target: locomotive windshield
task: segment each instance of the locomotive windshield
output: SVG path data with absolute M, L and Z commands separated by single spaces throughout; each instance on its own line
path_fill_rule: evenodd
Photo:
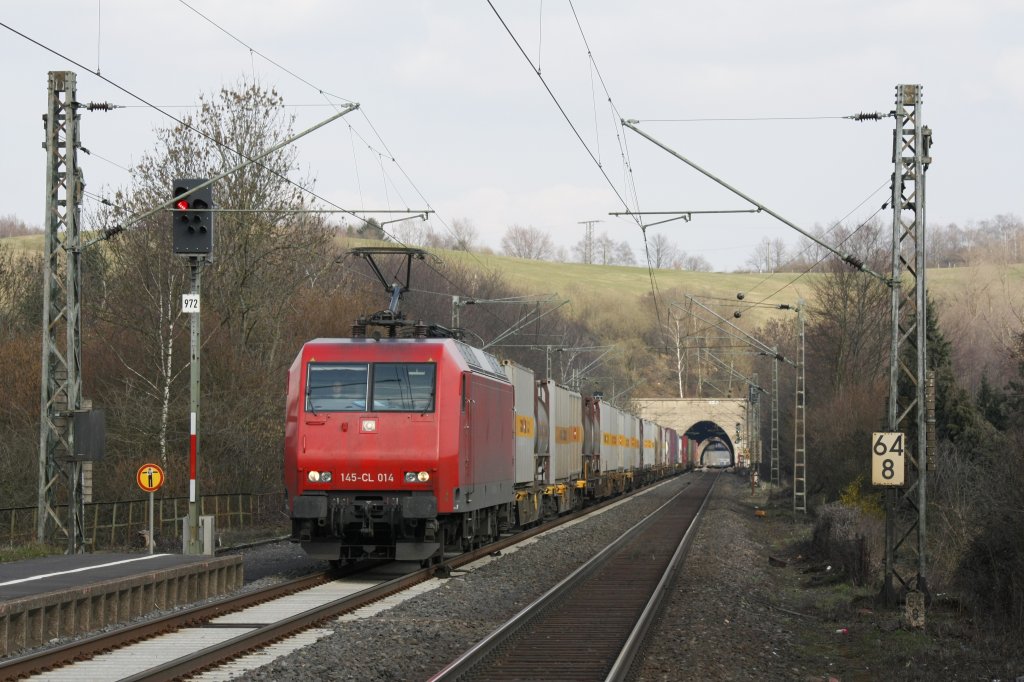
M 308 368 L 305 410 L 311 412 L 378 411 L 414 412 L 432 412 L 434 408 L 435 365 L 431 363 L 309 363 Z

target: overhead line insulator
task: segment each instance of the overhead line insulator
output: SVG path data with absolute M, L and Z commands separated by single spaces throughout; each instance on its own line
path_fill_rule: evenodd
M 876 121 L 893 116 L 893 112 L 888 113 L 876 112 L 860 112 L 855 114 L 844 117 L 848 119 L 858 121 Z

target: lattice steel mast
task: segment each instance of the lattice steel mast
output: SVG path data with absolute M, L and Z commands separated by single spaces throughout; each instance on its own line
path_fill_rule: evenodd
M 891 318 L 892 328 L 888 430 L 906 432 L 906 487 L 886 490 L 886 542 L 884 592 L 887 602 L 894 603 L 896 596 L 896 581 L 907 591 L 918 591 L 928 596 L 926 572 L 926 488 L 927 470 L 932 467 L 927 446 L 926 386 L 927 382 L 927 334 L 925 214 L 925 173 L 931 161 L 929 154 L 931 130 L 921 124 L 922 87 L 918 85 L 898 85 L 896 89 L 895 125 L 893 147 L 894 168 L 892 189 L 893 231 L 891 267 Z M 900 377 L 911 387 L 910 395 L 900 396 Z M 913 282 L 913 287 L 902 287 L 904 268 Z M 904 544 L 916 530 L 916 543 Z
M 805 375 L 805 342 L 804 303 L 802 298 L 797 305 L 799 342 L 796 375 L 794 424 L 794 470 L 793 474 L 794 492 L 794 512 L 807 512 L 806 496 L 807 492 L 806 422 Z
M 772 358 L 772 395 L 771 418 L 771 450 L 770 473 L 770 484 L 777 488 L 780 484 L 779 433 L 779 407 L 778 403 L 779 391 L 779 380 L 778 371 L 779 361 Z M 778 355 L 777 348 L 772 348 L 776 356 Z
M 81 366 L 80 259 L 79 211 L 84 183 L 77 161 L 79 142 L 75 74 L 71 72 L 49 72 L 48 105 L 45 116 L 47 167 L 47 185 L 44 245 L 43 324 L 41 381 L 41 413 L 37 515 L 37 539 L 41 542 L 58 533 L 66 534 L 69 554 L 81 551 L 83 532 L 82 462 L 69 459 L 74 452 L 73 414 L 82 404 Z M 69 512 L 66 527 L 57 514 L 57 486 L 63 477 L 66 483 Z

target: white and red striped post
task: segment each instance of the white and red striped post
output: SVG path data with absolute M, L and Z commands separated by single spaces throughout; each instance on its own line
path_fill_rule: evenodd
M 197 480 L 197 473 L 199 453 L 200 375 L 200 313 L 198 308 L 191 312 L 190 329 L 191 333 L 190 352 L 190 411 L 189 494 L 188 521 L 189 531 L 188 544 L 184 551 L 188 554 L 193 555 L 202 554 L 203 550 L 199 529 L 199 498 Z M 191 285 L 191 293 L 199 300 L 201 284 L 201 272 L 203 259 L 199 257 L 190 257 Z

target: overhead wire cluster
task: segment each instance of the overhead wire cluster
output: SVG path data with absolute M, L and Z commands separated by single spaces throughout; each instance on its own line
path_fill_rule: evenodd
M 1 21 L 0 26 L 105 82 L 139 103 L 139 106 L 154 110 L 183 128 L 198 134 L 216 145 L 227 149 L 243 159 L 251 161 L 245 154 L 218 140 L 192 125 L 184 118 L 176 116 L 168 111 L 169 107 L 158 105 L 116 81 L 101 74 L 99 67 L 92 69 L 75 59 Z M 361 107 L 359 110 L 383 151 L 379 149 L 348 122 L 350 134 L 358 138 L 373 153 L 377 155 L 383 177 L 386 197 L 390 196 L 387 186 L 389 183 L 401 202 L 405 203 L 397 184 L 384 167 L 384 159 L 394 164 L 404 178 L 450 233 L 454 235 L 452 228 L 436 211 L 388 147 L 384 139 Z M 183 0 L 178 0 L 182 5 L 241 45 L 253 55 L 258 56 L 282 71 L 313 89 L 325 99 L 326 105 L 340 112 L 339 101 L 349 105 L 353 104 L 352 100 L 332 93 L 317 86 L 259 50 L 250 45 L 233 33 Z M 368 220 L 360 215 L 358 210 L 344 207 L 308 187 L 257 162 L 256 163 L 283 181 L 332 208 L 324 212 L 341 212 L 367 224 Z M 84 152 L 128 172 L 132 169 L 82 147 Z M 87 191 L 85 196 L 107 206 L 115 206 L 111 200 Z M 82 105 L 83 107 L 108 109 L 129 107 L 133 105 L 104 105 Z M 119 225 L 107 230 L 102 238 L 108 238 L 124 230 Z M 455 288 L 459 288 L 444 272 L 430 266 Z M 381 228 L 384 233 L 396 243 L 404 245 L 402 241 L 385 229 Z M 362 194 L 362 179 L 358 180 L 360 195 Z M 487 313 L 499 319 L 492 311 Z M 353 138 L 353 152 L 356 145 Z
M 597 143 L 597 151 L 591 148 L 542 73 L 540 67 L 540 53 L 536 65 L 527 53 L 522 44 L 491 0 L 486 0 L 489 6 L 520 52 L 540 81 L 551 99 L 619 201 L 640 228 L 644 241 L 645 255 L 651 286 L 656 315 L 660 327 L 661 319 L 658 290 L 645 231 L 639 217 L 635 215 L 639 210 L 639 201 L 627 144 L 620 126 L 615 125 L 616 134 L 623 166 L 623 188 L 622 192 L 608 174 L 600 158 L 599 135 L 596 135 Z M 573 3 L 569 0 L 569 6 L 586 51 L 588 61 L 591 71 L 591 88 L 595 119 L 595 134 L 597 126 L 596 98 L 593 87 L 593 75 L 596 74 L 603 90 L 615 124 L 623 118 L 617 108 L 594 56 Z M 624 195 L 632 195 L 633 206 Z
M 600 135 L 596 136 L 596 151 L 585 141 L 578 127 L 572 120 L 540 69 L 543 28 L 543 12 L 540 18 L 538 32 L 538 56 L 535 64 L 492 0 L 486 0 L 489 6 L 520 52 L 538 78 L 575 135 L 625 208 L 626 212 L 612 214 L 632 218 L 641 229 L 652 294 L 659 327 L 662 323 L 659 302 L 660 295 L 646 232 L 646 225 L 642 222 L 636 185 L 623 128 L 640 122 L 636 120 L 627 121 L 618 111 L 595 59 L 578 14 L 571 0 L 567 0 L 570 10 L 585 47 L 591 75 L 591 96 L 594 105 L 595 129 L 597 128 L 596 95 L 594 84 L 594 74 L 598 78 L 614 118 L 620 123 L 616 127 L 616 138 L 619 144 L 624 174 L 624 189 L 621 193 L 608 175 L 600 157 Z M 644 119 L 649 122 L 733 121 L 800 120 L 881 120 L 891 115 L 879 112 L 862 112 L 853 115 L 835 116 L 746 117 L 716 118 Z M 824 233 L 830 233 L 881 189 L 881 186 Z M 844 238 L 843 243 L 865 226 L 879 212 L 877 211 Z M 852 255 L 847 255 L 845 259 L 853 266 L 863 270 L 864 263 Z M 789 286 L 820 263 L 823 258 L 781 288 Z M 757 211 L 766 210 L 774 216 L 773 212 L 758 205 Z M 632 200 L 632 207 L 624 195 L 629 195 Z M 677 218 L 659 221 L 668 222 Z M 745 211 L 725 211 L 730 212 L 749 212 Z M 733 190 L 745 198 L 743 194 Z
M 359 170 L 356 151 L 356 137 L 377 159 L 382 177 L 387 208 L 391 210 L 389 184 L 402 203 L 408 206 L 397 184 L 385 168 L 384 160 L 391 162 L 420 199 L 434 215 L 452 237 L 456 236 L 453 228 L 434 207 L 399 161 L 367 114 L 364 108 L 360 107 L 359 112 L 376 139 L 379 148 L 350 123 L 345 122 L 348 127 L 353 154 L 354 167 L 358 191 L 362 201 L 363 190 L 362 175 Z M 252 54 L 258 56 L 279 69 L 313 89 L 331 106 L 337 108 L 337 104 L 331 98 L 351 104 L 352 100 L 332 94 L 268 56 L 190 5 L 184 0 L 179 0 L 180 3 L 238 43 Z M 426 266 L 432 269 L 455 289 L 460 289 L 446 274 L 426 261 Z M 408 246 L 395 234 L 378 224 L 382 232 L 394 242 L 403 246 Z M 472 252 L 467 252 L 484 269 L 484 264 Z M 488 310 L 487 314 L 503 322 L 494 312 Z M 367 220 L 351 212 L 352 215 L 368 224 Z
M 607 84 L 594 56 L 579 16 L 571 0 L 568 4 L 585 49 L 591 76 L 591 98 L 593 102 L 596 149 L 592 149 L 541 72 L 541 39 L 543 35 L 543 7 L 539 19 L 537 60 L 536 65 L 491 0 L 486 1 L 544 87 L 549 96 L 630 217 L 641 229 L 651 287 L 658 323 L 662 325 L 659 301 L 660 294 L 643 223 L 639 215 L 639 200 L 627 140 L 620 121 L 624 121 L 611 95 Z M 390 209 L 392 190 L 403 204 L 407 204 L 398 186 L 385 167 L 385 160 L 393 165 L 420 199 L 428 206 L 448 232 L 455 237 L 455 231 L 433 207 L 388 146 L 364 110 L 359 108 L 360 113 L 376 139 L 373 143 L 347 121 L 355 161 L 356 138 L 376 157 L 380 167 L 386 200 Z M 621 191 L 609 175 L 601 158 L 595 75 L 609 107 L 612 117 L 622 165 L 623 178 Z M 258 57 L 317 92 L 329 106 L 339 109 L 338 102 L 353 103 L 350 99 L 332 93 L 315 84 L 254 47 L 220 24 L 185 1 L 179 0 L 180 4 L 223 33 L 248 51 L 253 58 Z M 151 109 L 221 146 L 226 146 L 167 111 L 167 107 L 158 106 L 101 74 L 98 67 L 94 70 L 1 22 L 1 26 L 44 49 L 87 71 Z M 876 112 L 842 116 L 731 118 L 701 119 L 644 119 L 649 122 L 663 121 L 667 122 L 713 120 L 720 121 L 837 119 L 880 120 L 888 115 Z M 357 209 L 346 208 L 279 173 L 274 173 L 281 179 L 336 210 L 366 223 L 367 219 L 359 215 Z M 359 195 L 363 196 L 363 180 L 356 161 L 356 178 Z M 805 271 L 764 299 L 770 298 L 803 276 Z M 92 152 L 87 152 L 100 159 L 126 170 L 123 166 Z M 848 235 L 847 240 L 869 222 L 870 217 Z M 395 243 L 403 244 L 394 234 L 381 228 Z M 841 224 L 841 220 L 827 230 L 826 235 Z M 109 206 L 110 201 L 88 194 Z M 451 285 L 456 286 L 443 272 L 438 271 Z M 483 267 L 476 255 L 469 253 Z M 244 157 L 238 150 L 230 150 Z M 870 197 L 852 210 L 864 204 Z

